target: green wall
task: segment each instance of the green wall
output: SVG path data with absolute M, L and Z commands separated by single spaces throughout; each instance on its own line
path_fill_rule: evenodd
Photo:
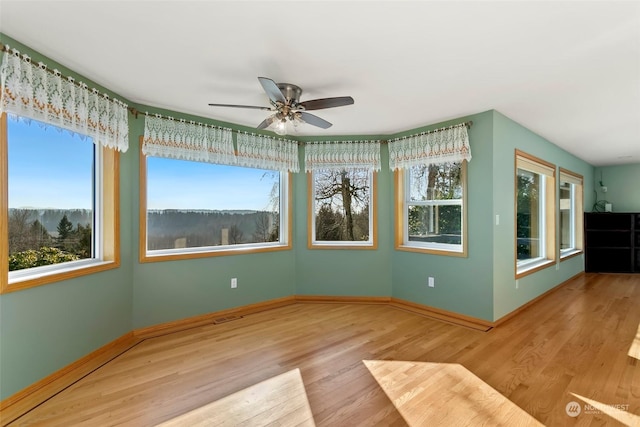
M 378 248 L 374 250 L 308 249 L 307 244 L 307 175 L 303 172 L 292 175 L 293 211 L 293 250 L 140 264 L 138 260 L 138 183 L 139 138 L 144 128 L 144 118 L 130 116 L 130 149 L 121 156 L 121 268 L 114 270 L 0 296 L 0 400 L 7 397 L 134 329 L 290 295 L 391 296 L 487 320 L 495 320 L 582 270 L 584 261 L 578 257 L 522 279 L 516 290 L 514 276 L 513 149 L 518 148 L 585 176 L 585 207 L 593 204 L 593 168 L 497 112 L 489 111 L 391 135 L 334 137 L 325 139 L 387 139 L 470 120 L 475 122 L 469 131 L 473 158 L 468 167 L 468 257 L 461 258 L 396 251 L 394 247 L 393 174 L 389 171 L 387 145 L 382 145 L 382 166 L 377 183 Z M 239 130 L 253 130 L 245 127 L 148 107 L 129 104 L 140 110 L 230 127 Z M 99 86 L 2 35 L 2 41 L 95 87 Z M 604 172 L 611 192 L 616 185 L 609 171 Z M 426 287 L 427 276 L 435 276 L 436 288 Z M 231 277 L 238 277 L 238 289 L 230 289 Z M 500 215 L 500 225 L 495 225 L 495 215 Z
M 469 131 L 472 159 L 468 164 L 468 176 L 467 183 L 468 257 L 464 258 L 399 251 L 394 251 L 392 257 L 392 276 L 393 296 L 399 298 L 487 320 L 493 320 L 492 257 L 492 248 L 493 244 L 491 236 L 492 201 L 493 197 L 491 182 L 492 158 L 492 112 L 483 113 L 437 124 L 409 132 L 414 133 L 472 120 L 473 124 Z M 427 276 L 435 277 L 435 287 L 430 289 L 427 285 Z M 393 204 L 392 185 L 388 204 Z M 389 222 L 386 227 L 393 229 L 393 222 Z
M 133 328 L 139 328 L 258 302 L 295 294 L 295 251 L 291 250 L 255 254 L 222 256 L 185 260 L 146 263 L 142 264 L 137 261 L 139 226 L 137 221 L 130 222 L 135 260 L 131 282 L 133 297 Z M 130 118 L 130 128 L 135 140 L 129 151 L 132 158 L 132 179 L 127 187 L 136 219 L 139 206 L 138 198 L 139 190 L 138 174 L 139 154 L 139 138 L 144 132 L 144 120 L 142 115 L 138 119 Z M 141 106 L 134 106 L 140 110 L 180 117 L 180 114 Z M 203 123 L 229 126 L 229 124 L 217 122 L 198 117 L 182 116 Z M 234 277 L 238 279 L 238 287 L 231 290 L 230 281 Z M 298 191 L 294 182 L 294 193 Z
M 612 210 L 615 212 L 640 212 L 640 189 L 637 187 L 640 183 L 640 162 L 633 164 L 598 167 L 595 170 L 594 184 L 595 188 L 598 192 L 598 200 L 605 200 L 612 204 Z M 603 193 L 600 187 L 600 180 L 607 188 L 607 192 Z
M 296 252 L 295 275 L 296 293 L 302 295 L 378 296 L 391 296 L 391 253 L 393 246 L 391 230 L 389 226 L 392 222 L 392 202 L 391 195 L 393 179 L 388 167 L 388 156 L 385 144 L 382 144 L 381 156 L 382 168 L 377 177 L 376 207 L 378 218 L 378 250 L 309 249 L 307 241 L 308 230 L 307 185 L 307 173 L 299 173 L 294 176 L 295 182 L 294 202 L 295 212 L 294 244 Z M 347 140 L 374 139 L 374 137 L 346 137 Z M 303 155 L 301 151 L 301 165 L 303 165 Z
M 497 167 L 493 167 L 493 222 L 487 223 L 493 227 L 493 266 L 494 276 L 493 319 L 497 320 L 534 298 L 584 270 L 584 259 L 582 255 L 567 260 L 533 274 L 523 277 L 516 284 L 515 275 L 515 214 L 514 210 L 515 200 L 515 168 L 514 164 L 515 148 L 561 167 L 582 175 L 584 184 L 584 207 L 587 211 L 593 203 L 593 166 L 575 157 L 498 112 L 493 112 L 493 164 Z M 499 225 L 495 225 L 495 215 L 500 215 Z
M 121 264 L 120 268 L 65 281 L 0 295 L 0 400 L 5 398 L 127 333 L 132 330 L 132 296 L 131 281 L 133 261 L 131 226 L 135 214 L 132 209 L 130 193 L 132 149 L 121 156 L 121 167 L 120 184 L 121 188 L 120 207 L 121 230 L 120 234 L 121 254 Z M 63 74 L 72 76 L 112 95 L 109 91 L 5 36 L 0 34 L 1 41 L 31 56 L 34 61 L 44 61 L 51 66 L 59 69 Z M 130 144 L 134 143 L 130 135 Z

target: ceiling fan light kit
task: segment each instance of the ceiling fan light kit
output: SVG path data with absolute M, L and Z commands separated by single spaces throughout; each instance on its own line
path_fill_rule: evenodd
M 286 135 L 292 128 L 296 129 L 298 124 L 305 123 L 324 129 L 331 127 L 331 123 L 313 114 L 307 112 L 306 110 L 317 110 L 355 104 L 353 98 L 349 96 L 325 98 L 299 102 L 302 91 L 301 87 L 288 83 L 276 83 L 267 77 L 257 77 L 270 101 L 272 107 L 266 107 L 230 104 L 218 104 L 210 103 L 209 106 L 260 109 L 274 112 L 258 125 L 256 129 L 265 129 L 269 128 L 279 135 Z

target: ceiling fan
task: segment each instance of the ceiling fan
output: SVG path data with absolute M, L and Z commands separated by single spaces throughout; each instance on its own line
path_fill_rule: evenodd
M 270 125 L 277 134 L 284 135 L 287 131 L 287 124 L 290 122 L 294 124 L 305 123 L 325 129 L 332 127 L 331 123 L 313 114 L 308 113 L 307 110 L 317 110 L 354 104 L 354 99 L 350 96 L 323 98 L 300 102 L 301 88 L 295 85 L 287 83 L 276 83 L 267 77 L 257 77 L 270 100 L 271 107 L 267 107 L 244 105 L 210 103 L 209 106 L 260 109 L 274 112 L 258 125 L 256 129 L 267 129 Z

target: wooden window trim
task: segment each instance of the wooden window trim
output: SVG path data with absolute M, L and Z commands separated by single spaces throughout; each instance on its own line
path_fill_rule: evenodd
M 400 251 L 465 258 L 468 257 L 468 188 L 467 178 L 468 170 L 468 161 L 464 160 L 461 165 L 462 171 L 462 186 L 463 190 L 462 201 L 462 231 L 463 235 L 462 244 L 462 251 L 454 251 L 443 249 L 426 248 L 404 244 L 405 202 L 406 171 L 401 169 L 394 171 L 394 186 L 395 190 L 394 205 L 395 220 L 394 223 L 394 249 Z
M 518 279 L 544 269 L 557 263 L 559 254 L 557 238 L 557 210 L 556 189 L 557 185 L 556 174 L 556 166 L 552 163 L 546 161 L 517 149 L 516 148 L 514 159 L 514 232 L 513 236 L 514 248 L 514 264 L 515 278 Z M 545 204 L 544 208 L 545 220 L 545 255 L 544 259 L 528 268 L 525 266 L 519 269 L 517 255 L 517 203 L 518 187 L 517 183 L 518 171 L 518 157 L 528 160 L 528 162 L 537 163 L 550 170 L 550 175 L 546 174 L 541 174 L 545 181 Z
M 120 223 L 119 219 L 120 203 L 120 187 L 119 183 L 120 171 L 120 156 L 118 151 L 103 147 L 99 147 L 102 151 L 102 212 L 102 260 L 86 265 L 54 272 L 35 277 L 9 283 L 8 258 L 8 151 L 7 114 L 3 113 L 0 119 L 0 174 L 3 183 L 0 187 L 0 232 L 5 236 L 0 245 L 0 259 L 6 261 L 0 263 L 0 294 L 12 292 L 87 275 L 120 267 Z
M 560 177 L 558 181 L 558 185 L 562 180 L 562 176 L 565 175 L 572 177 L 580 182 L 579 189 L 575 194 L 575 206 L 579 209 L 575 209 L 574 215 L 575 231 L 575 251 L 571 252 L 563 256 L 560 250 L 560 262 L 573 258 L 584 253 L 584 176 L 564 168 L 560 167 L 559 170 Z
M 263 247 L 237 248 L 224 249 L 205 251 L 197 251 L 185 253 L 180 253 L 156 255 L 148 255 L 146 250 L 147 242 L 147 226 L 146 222 L 147 202 L 147 178 L 146 156 L 142 153 L 143 143 L 143 136 L 139 136 L 139 216 L 138 220 L 139 226 L 138 255 L 140 263 L 161 262 L 168 261 L 194 259 L 223 256 L 250 254 L 283 251 L 292 249 L 292 182 L 291 173 L 287 174 L 287 191 L 286 212 L 287 234 L 285 244 L 275 246 Z

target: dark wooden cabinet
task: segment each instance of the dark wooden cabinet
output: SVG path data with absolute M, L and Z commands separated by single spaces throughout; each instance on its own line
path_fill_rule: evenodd
M 590 272 L 609 272 L 640 273 L 640 213 L 585 213 L 585 271 Z

